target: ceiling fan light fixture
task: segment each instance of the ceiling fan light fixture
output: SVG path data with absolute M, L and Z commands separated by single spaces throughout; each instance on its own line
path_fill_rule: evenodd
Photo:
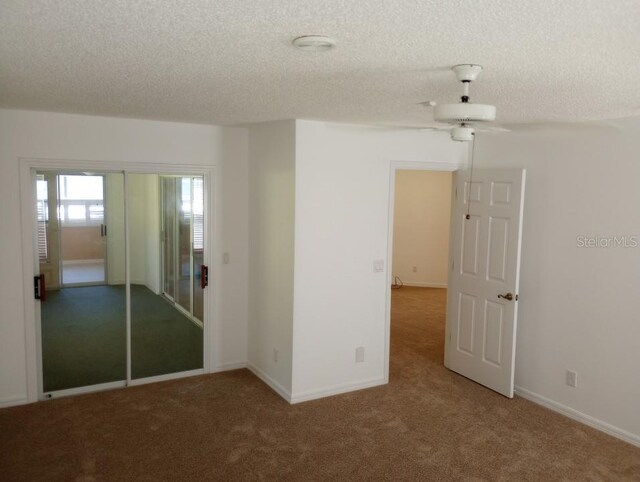
M 475 129 L 471 127 L 462 126 L 458 127 L 455 127 L 450 130 L 451 139 L 454 141 L 463 142 L 468 142 L 473 141 Z
M 292 42 L 292 45 L 296 47 L 297 49 L 310 52 L 318 52 L 330 50 L 335 47 L 335 39 L 326 36 L 316 35 L 306 35 L 295 38 Z

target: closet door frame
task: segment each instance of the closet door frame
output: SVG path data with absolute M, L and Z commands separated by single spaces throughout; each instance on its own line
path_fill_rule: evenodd
M 127 380 L 55 392 L 56 397 L 71 395 L 127 386 L 132 386 L 214 372 L 214 346 L 213 334 L 219 332 L 215 312 L 216 275 L 213 260 L 218 259 L 217 252 L 219 233 L 215 229 L 215 188 L 216 170 L 215 166 L 184 164 L 146 163 L 48 159 L 20 158 L 20 208 L 22 244 L 25 335 L 26 347 L 25 360 L 27 376 L 27 402 L 44 400 L 42 372 L 42 350 L 40 301 L 34 299 L 33 277 L 39 270 L 35 240 L 37 230 L 35 181 L 36 171 L 97 171 L 103 173 L 124 173 L 126 274 L 128 288 L 130 282 L 129 263 L 129 214 L 127 206 L 127 180 L 129 174 L 141 174 L 203 176 L 204 180 L 205 215 L 204 220 L 204 264 L 210 266 L 210 283 L 204 294 L 203 337 L 203 368 L 194 370 L 139 379 L 131 379 L 131 308 L 130 289 L 126 289 L 127 337 Z

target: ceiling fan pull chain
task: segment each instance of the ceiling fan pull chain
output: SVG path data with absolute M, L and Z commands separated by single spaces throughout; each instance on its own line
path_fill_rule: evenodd
M 470 198 L 472 186 L 474 161 L 475 145 L 476 136 L 475 133 L 472 133 L 473 138 L 472 145 L 472 149 L 470 166 L 469 185 L 467 192 L 467 213 L 465 217 L 466 221 L 470 219 Z

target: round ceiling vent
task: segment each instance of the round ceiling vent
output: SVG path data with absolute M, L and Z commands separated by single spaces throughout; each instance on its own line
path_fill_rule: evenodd
M 300 50 L 313 52 L 326 51 L 332 49 L 336 43 L 334 39 L 326 36 L 314 35 L 307 35 L 295 38 L 292 42 L 293 45 Z

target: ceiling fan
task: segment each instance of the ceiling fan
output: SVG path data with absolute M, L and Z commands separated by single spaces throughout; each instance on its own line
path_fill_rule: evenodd
M 425 128 L 437 130 L 449 130 L 453 141 L 468 142 L 473 140 L 476 131 L 507 132 L 507 129 L 495 125 L 491 126 L 485 124 L 496 119 L 496 107 L 488 104 L 477 104 L 469 102 L 470 84 L 478 78 L 482 70 L 482 66 L 474 64 L 460 64 L 452 67 L 452 71 L 463 85 L 463 94 L 458 103 L 438 104 L 432 101 L 420 103 L 426 107 L 433 107 L 434 121 L 449 124 L 448 126 L 430 126 Z

